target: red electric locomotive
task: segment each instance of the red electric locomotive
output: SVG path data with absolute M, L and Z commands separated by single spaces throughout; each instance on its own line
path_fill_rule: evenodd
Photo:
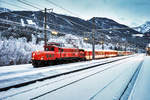
M 85 60 L 85 56 L 84 51 L 83 49 L 71 48 L 65 48 L 61 46 L 63 45 L 56 43 L 47 43 L 47 44 L 45 47 L 44 45 L 45 51 L 36 51 L 32 52 L 32 65 L 35 67 L 37 67 L 51 64 L 56 63 L 63 60 Z

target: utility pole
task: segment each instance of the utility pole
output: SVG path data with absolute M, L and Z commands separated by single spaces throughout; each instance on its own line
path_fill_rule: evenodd
M 47 35 L 46 31 L 47 27 L 47 17 L 46 12 L 47 14 L 47 8 L 45 8 L 44 13 L 44 34 L 45 32 L 44 37 L 44 43 L 46 47 L 47 45 Z M 46 51 L 46 48 L 44 48 L 44 51 Z
M 94 61 L 95 57 L 95 18 L 93 18 L 93 23 L 92 36 L 92 58 Z
M 52 12 L 53 10 L 54 9 L 49 9 L 45 8 L 44 11 L 44 43 L 46 47 L 47 45 L 47 39 L 48 41 L 47 36 L 47 11 Z M 46 48 L 44 46 L 44 51 L 46 51 Z

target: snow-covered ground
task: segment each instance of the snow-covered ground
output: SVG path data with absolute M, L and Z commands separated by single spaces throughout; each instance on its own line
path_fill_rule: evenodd
M 2 99 L 15 100 L 20 100 L 20 99 L 24 100 L 28 100 L 32 98 L 43 100 L 102 100 L 115 100 L 119 99 L 120 96 L 124 90 L 138 66 L 141 62 L 143 59 L 143 55 L 139 55 L 133 57 L 122 60 L 105 65 L 82 71 L 67 75 L 63 75 L 63 76 L 51 79 L 50 79 L 25 86 L 20 88 L 16 88 L 8 90 L 9 91 L 0 92 L 0 98 Z M 92 62 L 99 63 L 97 62 L 101 60 L 98 60 L 94 61 L 90 61 Z M 90 66 L 90 62 L 88 62 L 89 64 Z M 79 62 L 77 65 L 80 64 Z M 63 71 L 63 68 L 62 70 L 59 71 Z M 41 97 L 37 97 L 40 96 L 41 94 Z M 66 66 L 69 67 L 69 66 L 70 65 Z M 46 69 L 44 68 L 43 68 L 41 69 Z
M 129 100 L 150 100 L 150 56 L 146 56 L 144 60 L 143 65 L 139 73 L 138 77 L 134 86 L 129 97 Z
M 52 76 L 64 73 L 71 71 L 80 69 L 90 67 L 88 66 L 93 66 L 95 65 L 104 63 L 119 59 L 125 58 L 127 56 L 121 56 L 123 57 L 118 57 L 105 59 L 97 60 L 82 62 L 78 62 L 71 64 L 73 63 L 69 64 L 64 64 L 52 66 L 40 68 L 32 68 L 34 67 L 30 64 L 19 65 L 5 66 L 0 68 L 0 76 L 1 74 L 0 81 L 0 88 L 2 88 L 18 84 L 26 82 L 33 80 L 34 80 L 49 76 Z

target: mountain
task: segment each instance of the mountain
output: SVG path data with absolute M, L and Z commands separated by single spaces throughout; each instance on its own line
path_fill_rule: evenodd
M 142 34 L 141 33 L 134 30 L 125 25 L 123 25 L 111 19 L 98 17 L 94 17 L 89 20 L 79 19 L 81 18 L 66 15 L 58 14 L 53 12 L 51 13 L 47 13 L 47 40 L 50 42 L 58 42 L 63 43 L 67 47 L 77 47 L 91 50 L 92 46 L 91 44 L 92 42 L 92 29 L 94 28 L 95 41 L 96 45 L 95 44 L 96 49 L 102 49 L 102 45 L 100 43 L 104 42 L 104 45 L 105 49 L 122 50 L 128 50 L 137 51 L 137 47 L 138 48 L 140 52 L 144 50 L 146 45 L 150 42 L 150 39 L 142 37 L 137 37 L 132 35 L 138 34 Z M 31 52 L 37 50 L 37 49 L 42 51 L 44 42 L 43 43 L 44 37 L 44 13 L 40 11 L 11 11 L 5 12 L 5 11 L 0 13 L 0 65 L 20 64 L 25 63 L 29 63 L 31 58 Z M 118 30 L 108 30 L 106 29 L 111 29 L 114 28 Z M 57 33 L 57 35 L 51 34 L 53 33 Z M 120 28 L 119 30 L 117 29 Z
M 68 16 L 54 13 L 47 13 L 47 27 L 49 28 L 48 32 L 50 33 L 49 29 L 50 30 L 55 30 L 63 34 L 71 34 L 81 36 L 87 36 L 89 32 L 92 32 L 92 28 L 95 27 L 95 29 L 99 29 L 118 28 L 129 28 L 125 30 L 102 30 L 95 33 L 96 39 L 96 41 L 104 40 L 102 39 L 105 38 L 105 41 L 109 42 L 111 41 L 115 43 L 120 42 L 125 42 L 121 40 L 125 38 L 127 42 L 129 42 L 132 44 L 138 43 L 135 45 L 138 45 L 142 47 L 146 46 L 145 45 L 142 38 L 133 38 L 132 35 L 133 34 L 141 34 L 125 25 L 120 24 L 110 19 L 106 18 L 95 17 L 89 20 L 84 20 L 77 17 Z M 43 27 L 44 17 L 44 13 L 40 11 L 10 11 L 12 12 L 8 12 L 0 13 L 0 21 L 1 19 L 0 25 L 5 27 L 9 27 L 10 28 L 6 30 L 5 28 L 0 27 L 1 30 L 3 30 L 0 35 L 8 38 L 8 37 L 12 36 L 16 38 L 21 37 L 27 37 L 27 41 L 31 41 L 31 34 L 37 35 L 35 34 L 39 33 L 43 33 Z M 94 19 L 95 24 L 94 26 L 93 21 Z M 138 39 L 139 43 L 136 42 L 137 40 Z M 91 39 L 91 36 L 88 37 L 90 38 L 89 40 Z M 111 37 L 111 39 L 109 38 L 107 37 Z M 87 41 L 90 42 L 92 42 L 91 41 Z
M 128 43 L 133 44 L 139 46 L 139 48 L 145 48 L 145 46 L 149 40 L 144 39 L 141 37 L 133 37 L 133 35 L 137 34 L 141 34 L 141 33 L 134 30 L 125 25 L 120 24 L 115 21 L 111 19 L 106 18 L 94 17 L 89 20 L 84 20 L 77 17 L 75 17 L 59 14 L 53 12 L 51 13 L 47 13 L 47 26 L 48 30 L 47 31 L 50 35 L 52 30 L 59 32 L 59 35 L 70 34 L 88 38 L 90 39 L 86 42 L 90 43 L 92 42 L 91 40 L 92 36 L 88 36 L 91 35 L 88 33 L 92 32 L 93 27 L 97 30 L 99 30 L 95 32 L 95 35 L 96 43 L 99 43 L 99 41 L 105 41 L 106 43 L 110 43 L 116 44 L 118 43 L 123 44 L 125 40 Z M 44 22 L 44 13 L 40 11 L 12 11 L 10 12 L 6 12 L 0 13 L 0 24 L 1 36 L 8 38 L 11 36 L 15 38 L 26 37 L 28 42 L 32 40 L 32 34 L 36 36 L 38 38 L 37 43 L 42 40 L 43 40 L 42 34 L 44 30 L 43 28 Z M 111 28 L 117 28 L 115 29 L 122 28 L 119 30 L 101 30 L 104 29 L 109 29 Z M 8 27 L 8 29 L 6 28 L 3 27 Z M 94 25 L 93 23 L 94 20 Z M 126 29 L 121 29 L 124 28 Z
M 135 30 L 142 33 L 146 33 L 150 32 L 150 21 L 145 22 L 143 25 L 141 25 L 136 29 Z
M 0 6 L 0 12 L 8 12 L 12 10 L 5 8 L 1 8 Z

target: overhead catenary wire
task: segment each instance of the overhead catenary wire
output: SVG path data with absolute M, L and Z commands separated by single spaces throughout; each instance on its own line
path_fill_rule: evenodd
M 46 1 L 64 10 L 70 13 L 71 14 L 76 15 L 74 16 L 80 17 L 80 16 L 65 8 L 60 5 L 57 4 L 50 0 L 44 0 Z M 137 27 L 130 27 L 132 28 L 128 27 L 130 28 L 116 28 L 102 29 L 97 29 L 95 30 L 99 31 L 103 30 L 101 31 L 110 30 L 118 30 L 129 29 L 133 28 L 131 29 L 139 28 Z M 90 23 L 93 25 L 94 25 L 92 22 Z
M 25 16 L 17 14 L 13 12 L 7 12 L 7 13 L 11 14 L 25 18 L 30 19 L 36 21 L 36 19 Z M 49 25 L 53 25 L 57 27 L 59 27 L 61 26 L 56 24 L 50 23 L 46 23 Z M 66 29 L 74 30 L 75 29 L 65 26 L 62 27 Z M 11 21 L 14 22 L 15 24 L 18 23 L 16 24 L 20 24 L 22 23 Z M 77 31 L 83 32 L 85 30 L 79 30 Z M 39 20 L 38 21 L 44 24 L 44 22 Z M 31 27 L 31 26 L 27 24 L 23 24 L 30 27 Z M 0 12 L 5 13 L 6 13 L 6 12 L 0 11 Z M 7 20 L 10 21 L 12 20 Z M 45 29 L 48 30 L 50 29 Z M 36 26 L 35 28 L 37 28 Z M 40 29 L 42 29 L 41 27 Z M 33 29 L 33 26 L 32 27 Z M 39 27 L 39 26 L 38 25 L 38 27 Z M 44 29 L 43 28 L 43 30 L 44 30 Z
M 27 24 L 23 24 L 26 26 L 22 26 L 22 23 L 16 22 L 9 20 L 7 20 L 0 18 L 1 22 L 5 22 L 5 24 L 8 23 L 12 23 L 9 25 L 13 24 L 18 25 L 22 27 L 26 27 L 35 28 L 37 30 L 38 29 L 43 31 L 44 29 L 39 27 L 34 27 Z M 52 32 L 53 30 L 46 29 L 48 31 Z M 61 33 L 62 33 L 62 32 L 61 31 Z
M 29 18 L 30 19 L 35 20 L 35 19 L 25 16 L 17 14 L 12 12 L 8 12 L 8 13 L 12 14 L 12 13 L 18 16 L 24 17 L 25 18 Z M 56 26 L 59 26 L 60 28 L 60 25 L 58 25 L 51 23 L 46 23 L 49 24 Z M 65 28 L 73 30 L 74 29 L 64 26 L 63 27 Z M 32 7 L 40 10 L 40 8 L 33 6 Z M 81 32 L 86 31 L 84 30 L 77 30 Z M 40 22 L 44 23 L 45 22 L 39 21 Z M 32 6 L 30 5 L 32 4 L 28 5 L 28 6 Z M 22 2 L 20 3 L 25 3 L 23 2 Z M 20 1 L 22 0 L 18 0 Z M 26 2 L 25 4 L 27 4 Z M 13 6 L 15 6 L 14 4 Z M 53 13 L 53 15 L 54 15 L 54 14 Z M 80 24 L 79 23 L 79 25 L 80 25 Z
M 95 32 L 101 31 L 105 31 L 118 30 L 124 30 L 131 29 L 130 27 L 128 28 L 115 28 L 101 29 L 97 29 L 99 28 L 95 29 Z M 91 32 L 92 29 L 81 24 L 77 22 L 72 21 L 74 20 L 68 19 L 66 20 L 68 20 L 75 25 L 82 26 L 80 28 L 88 30 L 87 31 L 87 32 Z M 31 2 L 30 2 L 26 0 L 16 0 L 24 4 L 32 7 L 39 10 L 44 10 L 40 8 L 35 6 L 36 5 L 32 5 Z M 69 10 L 68 10 L 65 8 L 56 4 L 56 3 L 50 1 L 51 0 L 47 0 L 45 1 L 49 1 L 55 5 L 64 10 L 74 15 L 76 14 L 73 13 Z M 51 14 L 60 18 L 64 20 L 65 20 L 67 19 L 63 16 L 60 16 L 56 14 L 52 13 Z M 55 24 L 55 25 L 53 23 L 47 23 L 55 26 L 56 26 L 60 26 Z M 25 26 L 29 26 L 29 27 L 32 25 L 25 24 Z M 133 27 L 132 29 L 137 28 L 139 27 Z M 52 31 L 48 29 L 47 29 L 45 30 Z M 82 32 L 86 31 L 84 30 L 82 31 L 80 32 Z M 25 15 L 24 17 L 27 18 Z M 28 18 L 33 19 L 29 17 L 28 17 Z M 21 22 L 20 25 L 22 25 Z M 79 28 L 78 31 L 80 31 Z M 41 22 L 43 23 L 42 20 Z M 93 25 L 92 23 L 91 25 Z M 72 27 L 71 29 L 73 29 Z M 23 17 L 22 15 L 21 16 Z M 33 29 L 33 26 L 32 27 Z M 43 31 L 43 28 L 42 29 Z
M 74 15 L 77 15 L 72 12 L 66 9 L 61 6 L 60 6 L 53 2 L 49 0 L 47 0 L 48 2 L 53 4 L 53 5 L 57 6 L 62 9 Z M 71 20 L 67 19 L 68 20 L 73 23 L 82 27 L 84 27 L 84 28 L 89 30 L 90 31 L 92 30 L 90 29 L 89 28 L 82 25 Z M 30 5 L 27 6 L 30 6 L 39 10 L 41 10 L 41 9 L 35 6 L 32 6 L 31 3 L 32 2 L 30 2 L 26 0 L 23 1 L 25 1 L 29 3 L 30 3 Z M 52 13 L 55 17 L 56 16 L 64 20 L 66 18 L 59 16 L 57 16 L 57 14 L 54 15 L 52 12 L 51 15 Z M 38 6 L 40 5 L 33 3 Z M 22 0 L 18 0 L 20 1 Z M 23 2 L 22 1 L 22 3 L 23 3 Z M 78 17 L 79 17 L 79 16 L 78 15 Z
M 24 24 L 25 26 L 22 26 L 22 23 L 16 22 L 15 21 L 11 21 L 11 20 L 5 20 L 5 19 L 0 18 L 0 20 L 5 22 L 12 23 L 12 24 L 20 25 L 20 26 L 25 27 L 27 26 L 27 27 L 35 28 L 35 29 L 40 29 L 40 30 L 43 30 L 42 26 L 41 28 L 40 27 L 37 28 L 37 27 L 34 27 L 28 24 Z M 130 29 L 130 28 L 115 28 L 115 29 L 112 29 L 110 28 L 110 29 L 100 29 L 100 31 L 104 31 L 104 30 L 122 30 L 122 29 Z M 46 29 L 47 31 L 51 31 L 52 30 Z M 84 32 L 84 33 L 91 33 L 91 32 Z M 138 27 L 134 27 L 134 28 L 138 28 Z M 6 23 L 5 23 L 6 24 Z M 82 32 L 83 32 L 83 31 Z
M 66 20 L 68 20 L 72 23 L 73 23 L 84 28 L 85 29 L 87 29 L 90 33 L 91 29 L 89 29 L 89 28 L 82 25 L 73 21 L 69 19 Z M 64 20 L 65 20 L 65 18 L 57 15 L 55 13 L 55 17 L 56 16 Z M 52 14 L 54 15 L 53 12 Z
M 6 25 L 7 23 L 12 23 L 10 24 L 11 26 L 9 26 L 4 28 L 9 28 L 13 26 L 11 24 L 14 24 L 16 26 L 16 25 L 19 25 L 19 27 L 25 27 L 28 26 L 32 28 L 35 28 L 27 24 L 25 24 L 25 26 L 22 26 L 22 23 L 16 22 L 10 20 L 2 19 L 2 18 L 0 18 L 1 24 L 2 22 L 5 22 Z M 36 29 L 43 30 L 43 28 L 39 28 L 39 27 Z M 18 29 L 14 29 L 14 28 L 12 28 L 13 30 L 18 30 Z M 47 31 L 52 31 L 52 30 L 49 30 L 47 29 Z M 1 26 L 1 27 L 4 27 L 4 26 Z M 25 30 L 24 32 L 26 32 Z M 23 31 L 23 30 L 22 31 Z
M 116 30 L 124 30 L 131 29 L 131 27 L 127 28 L 115 28 L 101 29 L 95 29 L 94 28 L 95 32 L 101 31 L 105 31 Z M 76 16 L 77 15 L 73 13 L 69 10 L 53 2 L 49 0 L 45 0 L 48 2 L 66 11 Z M 96 25 L 94 24 L 93 23 L 89 21 L 94 27 Z M 135 29 L 139 27 L 137 27 L 132 27 L 132 29 Z M 93 20 L 94 20 L 94 19 L 93 18 Z M 92 33 L 92 32 L 91 31 L 91 33 Z
M 109 28 L 109 29 L 96 29 L 96 31 L 105 31 L 105 30 L 123 30 L 123 29 L 131 29 L 132 28 L 133 29 L 133 28 L 138 28 L 138 27 L 129 27 L 129 28 Z M 24 4 L 32 7 L 38 9 L 38 10 L 42 10 L 39 7 L 34 6 L 32 4 L 27 3 L 21 0 L 16 0 Z M 74 22 L 72 20 L 68 20 L 77 25 L 81 26 L 91 31 L 92 30 L 78 23 Z M 62 7 L 62 6 L 59 6 L 56 3 L 53 2 L 53 4 L 54 4 L 59 7 L 67 11 L 71 12 L 72 14 L 75 14 L 70 11 Z M 21 16 L 26 18 L 30 18 L 31 20 L 32 18 L 29 17 L 23 16 L 22 15 L 19 15 L 14 13 L 15 15 Z M 55 16 L 59 17 L 59 18 L 66 19 L 63 17 L 58 16 L 55 14 L 55 15 L 52 13 Z M 55 25 L 51 23 L 47 23 L 52 25 Z M 46 1 L 50 1 L 50 0 L 46 0 Z M 10 13 L 9 11 L 8 13 Z M 89 31 L 87 31 L 88 33 Z M 26 0 L 25 0 L 26 1 Z M 52 3 L 52 2 L 51 2 Z M 12 12 L 11 13 L 12 13 Z M 35 19 L 34 19 L 35 20 Z M 43 23 L 43 22 L 42 22 Z M 59 25 L 58 26 L 59 26 Z
M 45 0 L 48 2 L 56 6 L 57 7 L 58 7 L 64 10 L 69 13 L 78 17 L 84 19 L 84 18 L 73 12 L 65 8 L 60 5 L 57 4 L 50 0 Z M 88 22 L 92 24 L 90 25 L 96 26 L 90 21 Z
M 1 0 L 0 2 L 5 3 L 5 4 L 13 6 L 24 9 L 26 9 L 28 8 L 21 7 L 23 6 L 16 5 L 12 3 L 11 3 Z M 30 9 L 28 9 L 28 10 L 29 10 Z
M 73 12 L 67 9 L 62 6 L 57 4 L 52 1 L 48 0 L 44 0 L 51 4 L 53 4 L 53 5 L 62 9 L 71 14 L 81 18 L 81 16 L 80 16 L 77 14 L 76 14 Z
M 17 1 L 29 6 L 30 6 L 36 9 L 41 10 L 43 9 L 40 9 L 40 8 L 33 5 L 29 3 L 25 2 L 21 0 L 17 0 Z
M 36 9 L 40 10 L 44 11 L 38 7 L 34 6 L 31 4 L 24 2 L 20 0 L 17 0 L 20 2 L 24 4 L 32 7 Z M 68 19 L 69 21 L 75 24 L 85 28 L 86 29 L 90 30 L 90 31 L 92 30 L 80 24 Z M 56 16 L 60 18 L 65 19 L 64 17 L 58 16 L 55 14 Z
M 135 29 L 139 27 L 130 27 L 128 28 L 115 28 L 101 29 L 96 29 L 96 31 L 105 31 L 116 30 L 120 30 L 131 29 Z M 1 18 L 0 17 L 1 20 L 13 23 L 17 24 L 22 25 L 22 23 L 17 22 L 9 20 L 4 19 L 4 20 Z M 20 16 L 25 18 L 29 18 L 35 20 L 35 19 L 28 17 L 17 14 L 10 12 L 6 12 L 8 13 Z M 33 28 L 34 27 L 28 24 L 24 24 L 26 26 L 28 26 Z M 51 23 L 47 23 L 49 24 L 57 26 L 60 26 L 52 23 Z M 77 30 L 83 32 L 87 32 L 90 33 L 87 31 L 81 30 Z M 68 27 L 66 28 L 71 29 L 73 28 L 68 28 Z M 38 28 L 41 29 L 43 30 L 43 28 Z M 39 21 L 43 23 L 45 22 Z M 50 31 L 52 30 L 46 29 Z M 56 16 L 58 17 L 57 14 Z M 0 12 L 2 12 L 1 10 Z M 35 28 L 37 28 L 36 26 Z M 65 27 L 65 26 L 64 25 L 64 27 Z
M 31 2 L 30 1 L 32 0 L 29 1 L 25 0 L 22 1 L 27 2 L 31 4 L 37 5 L 38 7 L 43 7 L 44 10 L 45 6 L 40 5 L 34 2 L 35 3 Z M 40 9 L 41 8 L 39 8 L 39 9 Z

